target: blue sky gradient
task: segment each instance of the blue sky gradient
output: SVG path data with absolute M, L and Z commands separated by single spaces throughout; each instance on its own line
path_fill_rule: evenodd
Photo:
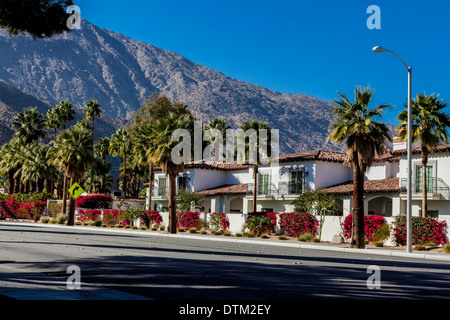
M 246 0 L 138 0 L 134 1 L 102 0 L 73 0 L 81 9 L 82 17 L 99 26 L 180 54 L 192 61 L 219 71 L 231 77 L 281 92 L 306 94 L 328 101 L 336 100 L 338 90 L 352 97 L 356 85 L 369 86 L 375 89 L 374 104 L 386 103 L 395 107 L 384 115 L 382 120 L 393 124 L 407 97 L 407 72 L 400 60 L 391 54 L 371 52 L 372 47 L 380 45 L 398 53 L 413 69 L 413 92 L 437 93 L 450 104 L 450 0 L 419 1 L 391 0 L 317 0 L 313 1 L 293 0 L 264 1 Z M 369 30 L 365 24 L 370 15 L 366 11 L 371 4 L 381 8 L 381 30 Z

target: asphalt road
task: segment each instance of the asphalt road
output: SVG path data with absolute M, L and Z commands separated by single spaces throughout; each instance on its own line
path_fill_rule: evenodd
M 445 262 L 355 253 L 268 246 L 255 244 L 185 239 L 168 236 L 151 236 L 149 232 L 112 233 L 102 228 L 93 228 L 89 231 L 66 227 L 58 228 L 42 225 L 4 224 L 0 223 L 0 299 L 38 300 L 95 299 L 109 300 L 113 299 L 124 300 L 145 299 L 168 300 L 284 300 L 323 299 L 450 299 L 450 262 Z M 72 275 L 66 271 L 69 266 L 78 266 L 80 270 L 81 288 L 73 290 L 67 289 L 67 279 Z M 368 289 L 367 280 L 373 274 L 367 272 L 368 267 L 373 265 L 379 268 L 380 288 Z

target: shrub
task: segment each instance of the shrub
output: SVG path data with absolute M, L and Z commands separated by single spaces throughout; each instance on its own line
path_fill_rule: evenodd
M 313 234 L 309 232 L 306 232 L 302 234 L 298 237 L 299 242 L 300 241 L 305 241 L 303 242 L 310 241 L 314 238 L 314 235 Z
M 443 249 L 445 253 L 450 253 L 450 244 L 447 244 Z
M 287 237 L 285 235 L 281 235 L 277 237 L 279 238 L 277 239 L 282 240 L 287 240 Z
M 50 218 L 45 217 L 47 218 L 42 218 L 41 220 L 41 224 L 42 223 L 48 224 L 50 220 Z
M 230 223 L 228 218 L 226 214 L 224 213 L 212 213 L 210 216 L 209 224 L 209 228 L 212 230 L 219 230 L 221 229 L 225 231 L 229 229 Z
M 38 193 L 40 194 L 19 194 L 7 195 L 7 199 L 3 201 L 3 205 L 0 209 L 0 213 L 3 218 L 20 219 L 24 219 L 33 220 L 37 221 L 42 213 L 46 207 L 47 202 L 47 198 L 46 194 Z
M 318 223 L 315 217 L 309 213 L 301 212 L 292 212 L 288 213 L 284 213 L 280 215 L 280 226 L 284 231 L 287 236 L 292 237 L 298 237 L 304 233 L 308 233 L 315 234 L 317 231 Z
M 364 230 L 365 238 L 369 240 L 370 241 L 374 241 L 375 239 L 373 237 L 375 230 L 377 230 L 381 225 L 385 224 L 385 220 L 383 216 L 375 215 L 372 215 L 368 216 L 364 216 Z M 346 239 L 350 239 L 351 237 L 352 225 L 352 216 L 351 214 L 347 216 L 346 217 L 343 223 L 343 234 Z
M 436 219 L 428 217 L 412 217 L 412 244 L 423 244 L 428 242 L 432 242 L 438 245 L 442 245 L 447 243 L 445 234 L 445 230 L 447 226 L 446 221 L 441 221 L 441 222 Z M 406 244 L 406 216 L 399 216 L 395 218 L 394 225 L 394 238 L 397 244 L 402 245 Z
M 143 210 L 141 214 L 141 226 L 146 226 L 144 227 L 150 228 L 154 223 L 158 226 L 162 223 L 163 219 L 159 212 L 160 211 L 152 210 Z
M 78 210 L 78 212 L 75 219 L 81 222 L 91 222 L 99 220 L 101 221 L 101 216 L 102 214 L 100 210 Z
M 59 214 L 56 220 L 57 225 L 58 224 L 65 224 L 67 220 L 67 216 L 62 214 Z
M 119 211 L 117 210 L 104 210 L 103 213 L 102 218 L 102 222 L 108 226 L 113 226 L 117 224 L 118 224 L 119 218 Z
M 383 243 L 390 238 L 391 234 L 391 227 L 387 224 L 382 224 L 375 230 L 372 236 L 372 239 L 376 242 L 381 242 Z
M 198 226 L 200 214 L 199 212 L 185 211 L 180 211 L 178 212 L 177 213 L 177 228 L 183 228 L 188 229 L 193 227 L 198 228 Z
M 100 194 L 96 194 L 94 195 L 80 196 L 76 201 L 76 207 L 88 209 L 107 209 L 111 207 L 112 203 L 112 197 L 108 195 Z
M 248 228 L 250 231 L 250 233 L 256 235 L 254 236 L 259 236 L 264 233 L 266 234 L 270 234 L 274 233 L 274 227 L 273 222 L 270 218 L 265 215 L 254 215 L 249 217 L 243 227 L 244 230 Z
M 384 241 L 378 240 L 374 242 L 375 247 L 383 247 L 384 245 Z

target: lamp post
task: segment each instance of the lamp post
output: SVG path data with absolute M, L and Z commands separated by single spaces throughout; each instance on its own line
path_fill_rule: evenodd
M 380 46 L 377 46 L 372 49 L 372 51 L 377 52 L 386 52 L 391 53 L 398 57 L 402 62 L 405 66 L 408 71 L 408 109 L 407 150 L 407 163 L 408 161 L 407 170 L 407 240 L 406 251 L 410 253 L 412 250 L 412 178 L 412 113 L 412 68 L 406 64 L 400 56 L 393 52 L 389 50 L 385 49 Z

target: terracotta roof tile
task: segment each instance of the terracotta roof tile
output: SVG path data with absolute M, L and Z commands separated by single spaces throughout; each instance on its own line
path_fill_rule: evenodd
M 246 194 L 248 189 L 248 184 L 236 184 L 234 185 L 224 185 L 201 191 L 197 192 L 199 194 L 206 196 L 212 196 L 228 194 Z
M 389 192 L 399 192 L 400 190 L 399 182 L 399 178 L 395 177 L 394 178 L 390 178 L 379 180 L 366 180 L 364 183 L 364 193 Z M 353 181 L 348 181 L 343 183 L 323 189 L 324 193 L 331 194 L 342 195 L 346 194 L 348 195 L 353 194 Z

